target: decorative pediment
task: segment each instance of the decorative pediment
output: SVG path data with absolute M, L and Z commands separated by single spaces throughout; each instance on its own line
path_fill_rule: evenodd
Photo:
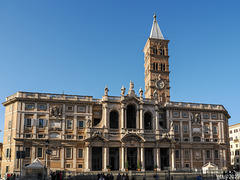
M 122 103 L 126 105 L 126 106 L 130 104 L 134 104 L 138 106 L 141 102 L 140 99 L 136 96 L 137 97 L 133 96 L 126 96 L 124 100 L 122 100 Z
M 161 142 L 165 142 L 172 143 L 173 141 L 173 139 L 169 137 L 165 137 L 159 140 Z
M 107 141 L 109 140 L 103 137 L 103 133 L 100 131 L 95 131 L 92 135 L 92 136 L 84 140 L 87 141 Z
M 121 141 L 124 142 L 130 142 L 132 145 L 132 142 L 145 142 L 146 141 L 145 138 L 140 135 L 136 133 L 127 133 L 122 137 Z

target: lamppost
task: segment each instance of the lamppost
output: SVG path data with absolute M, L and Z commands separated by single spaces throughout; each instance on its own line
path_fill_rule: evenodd
M 47 163 L 47 157 L 49 142 L 48 138 L 45 142 L 45 155 L 44 153 L 45 157 L 44 159 L 45 159 L 44 173 L 44 180 L 47 179 L 48 179 Z

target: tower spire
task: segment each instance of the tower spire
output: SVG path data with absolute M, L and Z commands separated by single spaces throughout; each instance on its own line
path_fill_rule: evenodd
M 150 35 L 150 38 L 161 39 L 165 40 L 164 39 L 164 38 L 157 22 L 156 18 L 156 14 L 154 12 L 154 17 L 153 15 L 154 18 L 152 27 Z

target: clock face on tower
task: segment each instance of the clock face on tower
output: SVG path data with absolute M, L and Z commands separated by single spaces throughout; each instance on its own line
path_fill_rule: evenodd
M 160 89 L 164 88 L 164 82 L 162 80 L 158 80 L 157 82 L 156 80 L 156 87 Z

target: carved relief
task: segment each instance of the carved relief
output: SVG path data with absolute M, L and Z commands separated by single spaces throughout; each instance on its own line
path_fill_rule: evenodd
M 55 106 L 51 106 L 50 109 L 50 116 L 59 117 L 63 116 L 62 115 L 62 106 L 58 105 L 53 105 Z
M 201 122 L 201 115 L 198 113 L 192 113 L 191 118 L 192 124 L 200 124 Z

